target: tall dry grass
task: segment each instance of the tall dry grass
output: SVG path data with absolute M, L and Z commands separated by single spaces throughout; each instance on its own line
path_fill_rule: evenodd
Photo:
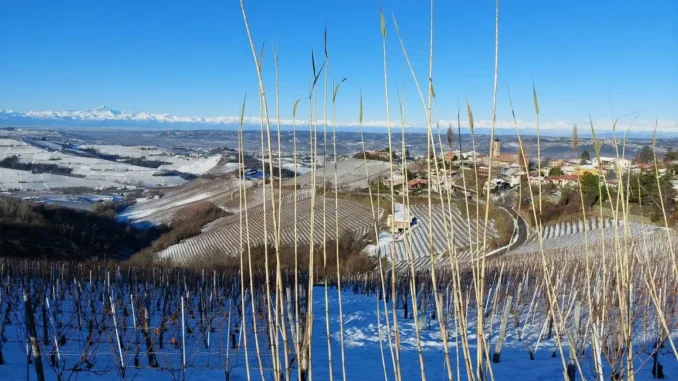
M 666 245 L 658 247 L 646 237 L 632 237 L 629 228 L 629 173 L 618 172 L 619 186 L 612 203 L 615 219 L 624 223 L 601 229 L 599 242 L 591 245 L 585 224 L 583 247 L 556 251 L 545 249 L 541 214 L 543 205 L 541 181 L 536 195 L 530 186 L 517 192 L 528 195 L 539 251 L 529 256 L 488 258 L 490 211 L 490 189 L 480 184 L 477 169 L 472 182 L 462 170 L 462 187 L 479 195 L 475 203 L 464 197 L 463 207 L 469 217 L 464 228 L 470 237 L 474 226 L 476 232 L 470 248 L 474 260 L 461 262 L 454 235 L 459 231 L 452 223 L 453 193 L 449 188 L 437 193 L 426 190 L 427 219 L 432 222 L 434 207 L 446 211 L 443 220 L 447 250 L 443 253 L 434 253 L 434 232 L 428 223 L 429 267 L 416 267 L 411 234 L 405 234 L 406 271 L 398 271 L 395 255 L 384 259 L 377 248 L 374 271 L 367 276 L 379 296 L 376 304 L 384 379 L 403 380 L 399 318 L 404 305 L 412 308 L 421 380 L 427 379 L 424 345 L 421 340 L 419 320 L 426 317 L 419 311 L 434 308 L 443 348 L 443 365 L 447 379 L 495 380 L 493 369 L 496 317 L 503 313 L 516 319 L 514 327 L 521 336 L 527 326 L 537 325 L 548 331 L 561 361 L 563 378 L 627 379 L 634 380 L 641 348 L 648 349 L 647 335 L 654 335 L 653 357 L 666 342 L 678 360 L 672 336 L 675 332 L 675 296 L 678 274 L 674 238 L 669 226 L 666 202 L 659 193 L 665 228 Z M 316 221 L 315 192 L 311 204 L 311 228 L 327 232 L 328 223 L 334 223 L 336 236 L 321 246 L 308 245 L 308 284 L 302 284 L 299 276 L 299 246 L 294 246 L 295 274 L 290 285 L 281 269 L 280 216 L 276 211 L 280 202 L 281 182 L 271 182 L 264 194 L 265 206 L 273 210 L 271 247 L 276 257 L 275 266 L 269 266 L 267 244 L 265 248 L 265 282 L 267 335 L 274 380 L 289 380 L 296 366 L 299 380 L 313 380 L 311 347 L 314 329 L 314 289 L 318 283 L 322 284 L 329 377 L 333 380 L 337 354 L 332 353 L 329 294 L 331 287 L 337 287 L 339 307 L 340 366 L 343 380 L 350 379 L 351 369 L 345 360 L 342 297 L 342 287 L 355 281 L 352 274 L 342 274 L 338 264 L 334 275 L 327 274 L 328 255 L 334 254 L 336 263 L 340 263 L 338 215 L 326 216 L 327 193 L 333 193 L 336 213 L 340 191 L 335 169 L 332 189 L 327 189 L 328 144 L 332 144 L 331 165 L 337 166 L 335 109 L 342 80 L 330 86 L 330 59 L 327 30 L 324 34 L 323 64 L 318 68 L 314 52 L 311 56 L 312 76 L 308 97 L 296 101 L 292 106 L 295 165 L 297 153 L 296 111 L 300 102 L 308 102 L 308 130 L 312 163 L 313 189 L 320 189 L 323 197 L 322 222 Z M 399 149 L 393 141 L 387 51 L 388 30 L 393 29 L 426 118 L 428 178 L 441 182 L 449 168 L 443 159 L 441 169 L 438 162 L 447 152 L 441 136 L 434 79 L 434 6 L 431 0 L 428 81 L 419 82 L 394 14 L 390 25 L 380 9 L 384 89 L 389 153 Z M 278 56 L 274 50 L 276 123 L 271 120 L 262 70 L 263 52 L 257 55 L 243 0 L 239 0 L 258 79 L 261 117 L 261 155 L 268 158 L 268 168 L 262 163 L 262 170 L 272 173 L 276 148 L 278 166 L 282 165 L 281 153 L 278 71 Z M 254 290 L 247 209 L 247 189 L 241 188 L 241 297 L 243 312 L 247 294 Z M 396 201 L 408 209 L 411 203 L 405 185 L 398 196 L 392 186 L 386 196 L 368 189 L 375 242 L 379 241 L 379 210 L 382 196 L 388 197 L 391 215 Z M 493 77 L 490 142 L 495 138 L 499 66 L 499 1 L 495 2 L 495 37 Z M 407 170 L 405 85 L 398 92 L 402 163 L 399 168 L 389 159 L 391 179 L 396 169 Z M 520 131 L 509 92 L 514 125 L 525 172 L 530 172 Z M 624 158 L 628 132 L 620 143 L 615 135 L 619 118 L 612 121 L 616 158 Z M 466 102 L 471 144 L 476 149 L 473 113 L 468 98 Z M 527 340 L 528 353 L 533 357 L 543 339 L 541 334 Z M 536 87 L 533 83 L 533 102 L 539 136 L 541 112 Z M 255 347 L 260 377 L 266 380 L 261 359 L 262 349 L 255 334 Z M 323 274 L 315 274 L 315 250 L 322 250 Z M 578 127 L 573 127 L 571 145 L 576 157 L 580 141 Z M 600 187 L 601 220 L 603 196 L 614 197 L 607 183 Z M 600 164 L 600 147 L 593 122 L 590 129 L 596 143 L 595 158 Z M 592 217 L 580 192 L 582 221 Z M 364 155 L 362 94 L 359 105 L 359 122 Z M 541 177 L 541 140 L 537 137 L 537 171 Z M 285 319 L 285 305 L 294 304 L 294 314 Z M 324 78 L 320 107 L 318 103 L 319 79 Z M 575 311 L 581 311 L 581 324 L 574 325 Z M 317 188 L 316 179 L 322 169 L 322 188 Z M 654 154 L 655 174 L 659 183 L 658 160 Z M 315 158 L 323 157 L 323 169 L 318 168 Z M 447 148 L 452 149 L 452 140 L 449 126 Z M 490 160 L 488 179 L 496 170 Z M 363 156 L 368 184 L 372 181 Z M 612 239 L 606 238 L 606 229 L 613 229 Z M 319 138 L 323 143 L 323 152 L 318 152 Z M 457 139 L 461 140 L 470 138 L 459 133 Z M 243 269 L 249 265 L 249 280 Z M 392 241 L 391 253 L 397 252 Z M 460 115 L 457 128 L 461 132 Z

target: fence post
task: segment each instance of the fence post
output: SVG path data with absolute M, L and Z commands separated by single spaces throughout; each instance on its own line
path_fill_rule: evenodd
M 154 368 L 158 367 L 158 363 L 154 351 L 154 346 L 153 341 L 151 335 L 149 323 L 150 321 L 150 314 L 148 309 L 147 298 L 146 296 L 146 302 L 142 306 L 143 317 L 142 322 L 143 326 L 142 331 L 144 335 L 146 343 L 149 366 Z
M 574 320 L 571 329 L 570 333 L 571 339 L 570 338 L 571 345 L 569 353 L 569 362 L 567 368 L 567 375 L 569 381 L 574 381 L 576 374 L 576 364 L 575 360 L 577 348 L 577 343 L 579 334 L 579 330 L 581 314 L 581 303 L 576 301 L 574 312 Z
M 44 371 L 41 359 L 41 355 L 35 322 L 33 310 L 29 296 L 24 287 L 23 294 L 23 298 L 25 307 L 26 323 L 28 333 L 35 365 L 37 381 L 45 381 Z
M 184 302 L 184 298 L 182 295 L 181 300 L 181 308 L 182 330 L 182 370 L 184 370 L 186 365 L 186 359 L 185 338 L 185 323 Z
M 115 332 L 120 361 L 122 378 L 126 377 L 125 376 L 125 366 L 124 361 L 121 344 L 120 335 L 118 329 L 116 316 L 116 312 L 113 298 L 112 293 L 109 297 L 110 304 Z
M 499 363 L 502 346 L 506 335 L 506 331 L 509 315 L 511 309 L 512 301 L 512 295 L 508 295 L 506 301 L 504 311 L 501 322 L 499 336 L 497 342 L 496 342 L 492 361 L 495 363 Z

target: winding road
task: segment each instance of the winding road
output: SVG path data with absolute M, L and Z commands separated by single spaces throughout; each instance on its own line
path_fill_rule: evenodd
M 506 211 L 513 218 L 516 231 L 509 244 L 486 254 L 486 257 L 498 257 L 504 255 L 510 251 L 515 249 L 525 244 L 528 238 L 528 229 L 527 224 L 523 217 L 518 214 L 511 206 L 505 205 L 499 205 L 498 207 Z

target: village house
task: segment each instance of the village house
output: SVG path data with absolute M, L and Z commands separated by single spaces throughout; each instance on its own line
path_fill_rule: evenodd
M 501 143 L 499 139 L 495 138 L 496 139 L 492 142 L 490 155 L 482 158 L 481 160 L 483 164 L 487 166 L 491 165 L 496 166 L 503 164 L 510 165 L 516 165 L 524 168 L 527 161 L 529 164 L 529 155 L 524 151 L 524 158 L 520 152 L 516 153 L 501 153 Z
M 561 167 L 565 165 L 566 165 L 566 161 L 561 159 L 552 159 L 547 162 L 547 167 L 550 168 Z
M 631 173 L 635 174 L 646 173 L 650 173 L 654 174 L 656 170 L 660 177 L 667 174 L 668 170 L 664 163 L 657 163 L 657 168 L 655 169 L 655 163 L 638 163 L 640 164 L 635 164 L 630 167 Z
M 524 168 L 526 160 L 529 163 L 529 156 L 526 152 L 525 157 L 525 161 L 523 159 L 521 154 L 515 153 L 516 154 L 510 153 L 505 153 L 492 157 L 491 160 L 487 157 L 484 161 L 485 165 L 489 165 L 490 161 L 491 161 L 493 165 L 503 164 L 520 166 Z
M 450 162 L 461 160 L 473 160 L 482 155 L 475 151 L 469 151 L 453 150 L 445 153 L 445 161 Z M 481 156 L 487 156 L 486 154 Z
M 618 169 L 622 171 L 626 171 L 629 170 L 632 164 L 632 161 L 627 159 L 612 157 L 600 156 L 598 159 L 593 161 L 593 165 L 597 166 L 599 165 L 608 169 Z
M 619 182 L 619 180 L 615 179 L 608 179 L 610 180 L 605 180 L 605 184 L 609 187 L 614 189 L 618 188 Z
M 575 174 L 579 176 L 583 176 L 587 174 L 591 174 L 596 175 L 598 174 L 598 167 L 595 165 L 590 164 L 586 165 L 580 165 L 575 167 Z
M 432 191 L 436 192 L 441 193 L 445 191 L 451 191 L 453 188 L 454 182 L 450 175 L 443 176 L 442 175 L 438 177 L 432 177 L 429 181 L 430 186 Z
M 509 182 L 503 179 L 499 178 L 495 178 L 488 182 L 486 181 L 483 188 L 483 191 L 489 187 L 491 189 L 500 190 L 504 190 L 510 188 L 511 186 Z
M 482 166 L 477 167 L 477 171 L 478 175 L 483 176 L 488 176 L 489 172 L 489 167 L 484 165 L 480 165 Z
M 556 185 L 560 187 L 571 185 L 575 186 L 579 184 L 578 183 L 579 177 L 576 175 L 563 175 L 559 176 L 548 176 L 544 179 L 546 183 Z
M 384 178 L 383 184 L 388 187 L 393 187 L 402 185 L 405 181 L 406 180 L 404 175 L 403 175 L 399 172 L 394 172 L 392 177 L 390 176 L 385 179 Z
M 409 181 L 408 182 L 408 189 L 411 190 L 418 190 L 423 188 L 427 185 L 428 181 L 425 179 L 420 178 L 416 178 Z
M 390 155 L 388 151 L 386 150 L 383 150 L 379 151 L 366 151 L 367 155 L 381 160 L 389 160 Z
M 463 159 L 463 156 L 461 151 L 457 150 L 455 151 L 451 151 L 446 153 L 445 156 L 445 161 L 449 163 L 453 162 L 454 161 Z
M 397 231 L 403 231 L 409 229 L 416 221 L 416 217 L 412 217 L 410 214 L 409 209 L 401 204 L 395 203 L 394 206 L 394 214 L 388 215 L 386 223 L 388 228 Z

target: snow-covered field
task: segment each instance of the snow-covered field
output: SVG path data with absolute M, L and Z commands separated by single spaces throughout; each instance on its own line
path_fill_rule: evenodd
M 51 174 L 34 174 L 30 172 L 4 168 L 0 168 L 0 190 L 18 189 L 24 191 L 48 191 L 63 188 L 83 187 L 95 189 L 118 188 L 123 186 L 122 183 L 109 181 L 105 179 L 89 178 L 84 178 Z M 130 184 L 127 188 L 132 189 L 136 187 Z
M 53 308 L 61 308 L 64 312 L 52 315 L 54 310 L 47 310 L 50 315 L 47 343 L 42 342 L 42 321 L 38 319 L 42 361 L 47 381 L 57 380 L 57 373 L 61 368 L 62 377 L 77 376 L 77 380 L 123 380 L 119 374 L 121 359 L 126 369 L 125 380 L 226 380 L 225 369 L 230 369 L 230 380 L 246 380 L 248 375 L 245 363 L 249 363 L 249 379 L 261 380 L 259 361 L 265 380 L 274 380 L 264 314 L 257 317 L 258 340 L 261 356 L 257 357 L 249 297 L 245 305 L 246 317 L 247 350 L 244 337 L 238 329 L 243 321 L 238 298 L 219 307 L 223 313 L 213 318 L 207 348 L 204 331 L 200 330 L 200 315 L 187 306 L 184 313 L 186 329 L 182 338 L 180 305 L 169 305 L 169 310 L 175 317 L 167 321 L 163 347 L 154 348 L 159 368 L 149 368 L 142 328 L 133 324 L 140 315 L 139 309 L 133 308 L 128 295 L 124 298 L 119 299 L 115 312 L 98 322 L 92 334 L 93 344 L 87 347 L 87 325 L 78 331 L 74 307 L 71 303 L 56 302 L 48 295 Z M 336 289 L 328 289 L 329 341 L 326 330 L 324 288 L 314 287 L 314 322 L 311 351 L 312 359 L 311 372 L 314 380 L 329 380 L 330 368 L 335 380 L 341 380 L 344 368 L 347 380 L 394 380 L 392 353 L 396 345 L 393 339 L 389 343 L 383 303 L 374 296 L 342 292 L 344 357 L 343 363 L 339 319 L 339 299 Z M 539 332 L 543 330 L 544 315 L 537 314 L 533 322 L 525 321 L 519 334 L 511 318 L 501 353 L 501 362 L 492 364 L 490 380 L 563 380 L 563 362 L 554 337 L 543 337 L 531 361 L 527 348 L 534 348 Z M 430 313 L 420 315 L 419 338 L 411 314 L 407 319 L 398 311 L 400 372 L 403 380 L 420 380 L 423 370 L 427 380 L 447 380 L 447 371 L 438 321 L 431 319 Z M 27 364 L 26 345 L 26 330 L 21 322 L 23 309 L 19 303 L 18 310 L 10 312 L 10 324 L 6 325 L 3 349 L 5 364 L 0 366 L 0 380 L 35 380 L 34 364 Z M 454 319 L 450 317 L 449 348 L 453 380 L 467 380 Z M 647 353 L 639 353 L 635 365 L 635 380 L 650 380 L 652 362 Z M 673 379 L 678 369 L 678 362 L 668 347 L 660 351 L 660 360 L 669 379 Z M 589 347 L 579 354 L 582 373 L 588 379 L 594 379 Z M 493 317 L 493 328 L 487 340 L 493 350 L 500 331 L 498 318 Z M 471 355 L 475 359 L 476 338 L 474 328 L 468 328 Z M 57 332 L 69 333 L 64 342 L 58 343 L 58 354 L 53 336 Z M 158 326 L 161 313 L 153 308 L 150 329 Z M 181 378 L 182 342 L 185 342 L 186 373 Z M 297 380 L 297 362 L 292 362 L 291 380 Z M 328 361 L 328 341 L 331 347 L 332 359 L 331 369 Z M 119 347 L 114 326 L 119 328 L 121 343 Z M 78 362 L 82 370 L 77 372 L 69 370 Z M 95 303 L 97 309 L 109 304 L 100 300 Z M 84 295 L 88 295 L 87 280 L 83 279 Z M 644 344 L 639 337 L 635 349 L 640 350 Z M 156 332 L 151 334 L 157 347 L 159 339 Z M 566 357 L 570 353 L 566 341 L 563 348 Z M 234 347 L 229 344 L 231 332 L 236 343 Z M 90 369 L 85 368 L 84 358 L 92 364 Z M 291 346 L 294 337 L 288 332 Z M 499 308 L 495 315 L 500 315 L 504 312 Z M 58 366 L 49 365 L 55 359 Z M 393 318 L 391 314 L 390 323 L 392 330 Z
M 89 148 L 94 149 L 104 154 L 121 156 L 122 157 L 137 158 L 155 156 L 165 156 L 169 154 L 164 150 L 156 147 L 140 146 L 105 145 L 101 144 L 98 145 L 94 144 L 85 144 L 87 145 L 82 145 L 78 148 L 84 149 Z
M 20 163 L 33 164 L 49 164 L 71 169 L 73 174 L 95 182 L 81 181 L 76 181 L 80 186 L 97 187 L 97 183 L 116 183 L 116 186 L 171 187 L 183 184 L 188 181 L 179 176 L 167 176 L 161 175 L 166 171 L 175 171 L 199 175 L 206 173 L 216 166 L 220 159 L 219 155 L 197 158 L 189 158 L 172 155 L 161 149 L 154 147 L 103 145 L 84 145 L 79 148 L 93 148 L 102 153 L 132 158 L 140 158 L 145 156 L 149 160 L 154 160 L 171 163 L 161 166 L 157 169 L 139 166 L 91 157 L 85 157 L 57 151 L 52 151 L 11 139 L 0 139 L 0 160 L 16 155 Z M 4 178 L 0 178 L 0 185 L 3 189 L 16 188 Z M 62 181 L 57 181 L 54 186 L 46 185 L 52 188 L 66 187 L 71 185 L 61 185 Z M 46 187 L 29 189 L 42 190 Z
M 207 172 L 218 164 L 221 157 L 219 154 L 204 158 L 189 158 L 172 155 L 167 151 L 157 147 L 132 146 L 110 145 L 84 145 L 80 148 L 91 148 L 105 154 L 116 155 L 123 157 L 136 158 L 146 157 L 146 159 L 167 162 L 172 164 L 161 165 L 158 169 L 169 171 L 173 170 L 181 172 L 199 175 Z

